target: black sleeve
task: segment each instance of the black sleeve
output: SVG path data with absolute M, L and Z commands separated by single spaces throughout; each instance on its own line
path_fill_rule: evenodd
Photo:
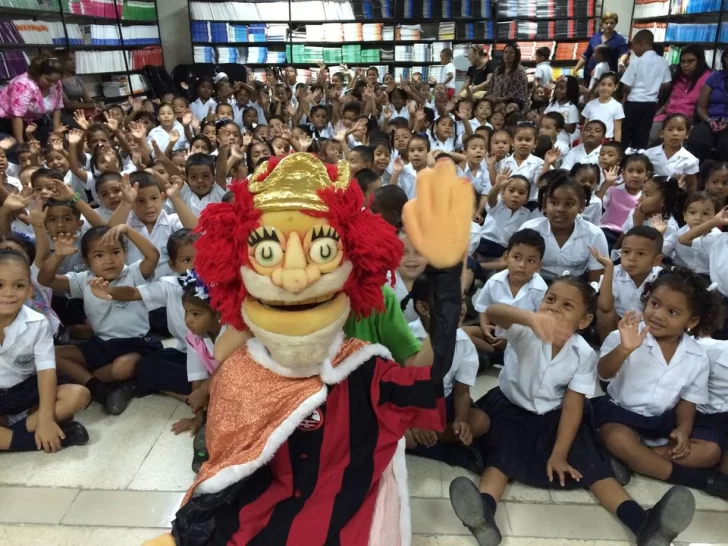
M 427 273 L 432 279 L 431 287 L 432 291 L 430 298 L 430 337 L 434 355 L 431 376 L 432 381 L 442 383 L 443 379 L 450 369 L 453 361 L 456 341 L 456 336 L 460 318 L 461 308 L 461 287 L 460 278 L 462 270 L 462 264 L 446 269 L 437 269 L 428 266 Z

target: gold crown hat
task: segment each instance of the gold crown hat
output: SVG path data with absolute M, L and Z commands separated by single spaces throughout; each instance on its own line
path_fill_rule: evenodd
M 268 175 L 264 178 L 269 169 L 268 160 L 258 166 L 249 180 L 248 189 L 254 197 L 254 206 L 264 212 L 269 212 L 304 209 L 312 211 L 327 212 L 328 208 L 319 196 L 318 192 L 323 189 L 331 188 L 346 190 L 350 183 L 350 168 L 348 162 L 340 161 L 337 166 L 338 172 L 336 180 L 332 181 L 326 166 L 320 159 L 309 153 L 295 153 L 283 158 Z

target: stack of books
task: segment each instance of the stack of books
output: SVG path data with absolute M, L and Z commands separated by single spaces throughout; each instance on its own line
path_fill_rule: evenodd
M 342 45 L 342 60 L 343 64 L 357 64 L 362 62 L 361 53 L 361 45 Z
M 60 5 L 59 0 L 0 0 L 0 7 L 32 10 L 55 11 L 60 11 Z
M 636 0 L 634 7 L 634 19 L 668 16 L 670 10 L 670 4 L 671 0 Z
M 679 24 L 669 23 L 667 29 L 664 41 L 668 42 L 672 41 L 683 42 L 711 42 L 715 41 L 718 29 L 718 23 L 694 24 Z
M 76 65 L 76 70 L 78 75 L 111 72 L 127 72 L 126 63 L 125 52 L 120 51 L 78 51 L 75 53 Z
M 130 60 L 130 70 L 138 70 L 148 65 L 155 66 L 159 66 L 163 65 L 163 57 L 161 47 L 150 47 L 144 49 L 136 50 L 129 52 Z
M 382 24 L 365 24 L 363 25 L 359 23 L 343 23 L 343 28 L 344 42 L 358 42 L 364 40 L 365 30 L 366 26 L 366 40 L 382 40 Z
M 10 79 L 27 71 L 29 60 L 24 51 L 18 50 L 4 50 L 0 52 L 0 79 Z
M 65 36 L 61 22 L 50 22 L 27 20 L 16 20 L 14 21 L 0 21 L 0 43 L 7 44 L 33 44 L 66 45 Z
M 194 63 L 214 63 L 215 59 L 214 48 L 210 46 L 193 46 Z
M 361 62 L 365 64 L 372 64 L 379 63 L 381 59 L 380 49 L 362 49 L 361 54 Z
M 439 25 L 438 39 L 443 40 L 451 40 L 455 39 L 455 22 L 441 22 Z
M 234 47 L 217 47 L 216 50 L 218 63 L 238 63 L 238 49 Z
M 116 4 L 113 0 L 63 0 L 63 8 L 64 12 L 80 15 L 84 15 L 102 18 L 116 19 L 121 17 L 122 13 L 122 7 L 121 3 Z M 152 3 L 152 7 L 155 5 Z
M 86 25 L 82 28 L 85 38 L 85 44 L 90 45 L 121 46 L 121 38 L 119 32 L 119 27 L 115 25 Z
M 130 0 L 124 0 L 123 5 L 122 20 L 157 21 L 157 12 L 154 2 Z M 117 0 L 117 6 L 122 3 L 118 0 Z
M 157 25 L 139 25 L 137 26 L 122 26 L 122 37 L 125 45 L 160 45 L 160 40 Z
M 654 36 L 654 40 L 657 42 L 664 42 L 666 37 L 667 29 L 667 23 L 653 22 L 655 23 L 646 22 L 641 23 L 633 23 L 631 31 L 632 36 L 637 32 L 644 29 L 648 30 L 652 32 Z
M 190 1 L 189 6 L 192 20 L 231 21 L 258 21 L 265 22 L 289 20 L 289 1 L 263 2 L 259 3 L 247 2 L 206 2 Z
M 66 32 L 68 36 L 68 41 L 69 45 L 85 45 L 85 32 L 83 26 L 78 24 L 66 23 Z
M 696 14 L 712 12 L 719 12 L 721 9 L 721 0 L 672 0 L 671 14 Z

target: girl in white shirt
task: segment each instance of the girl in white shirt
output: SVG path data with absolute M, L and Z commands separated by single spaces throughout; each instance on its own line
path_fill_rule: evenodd
M 695 488 L 723 498 L 728 497 L 728 475 L 711 470 L 720 460 L 720 454 L 693 429 L 696 405 L 708 403 L 709 359 L 692 336 L 708 335 L 720 325 L 721 303 L 708 289 L 708 282 L 684 267 L 662 272 L 645 290 L 642 298 L 645 305 L 643 317 L 637 312 L 628 312 L 620 321 L 618 330 L 609 335 L 602 346 L 598 369 L 600 378 L 609 381 L 607 394 L 594 402 L 594 418 L 603 444 L 613 456 L 634 471 L 676 485 Z
M 512 175 L 522 175 L 528 180 L 531 186 L 530 189 L 529 202 L 532 203 L 531 208 L 536 208 L 535 204 L 538 194 L 537 179 L 548 167 L 544 165 L 544 160 L 534 155 L 533 154 L 538 136 L 538 128 L 534 125 L 529 123 L 525 123 L 516 127 L 513 136 L 513 154 L 500 162 L 499 167 L 501 170 L 506 169 L 510 169 Z
M 413 287 L 414 282 L 424 271 L 427 265 L 427 261 L 414 247 L 407 236 L 404 231 L 400 231 L 399 237 L 404 246 L 404 252 L 400 264 L 395 273 L 395 282 L 393 289 L 399 301 L 408 323 L 417 320 L 418 316 L 416 312 L 411 298 L 407 298 Z
M 478 487 L 468 478 L 458 478 L 450 484 L 450 497 L 455 513 L 476 537 L 478 544 L 500 544 L 501 534 L 495 520 L 496 507 L 510 479 L 532 486 L 544 488 L 589 488 L 600 503 L 632 530 L 639 544 L 668 544 L 690 524 L 694 511 L 692 495 L 686 488 L 673 488 L 649 513 L 640 507 L 615 480 L 606 452 L 597 444 L 587 399 L 595 392 L 597 356 L 589 344 L 576 332 L 590 325 L 596 309 L 596 295 L 593 288 L 577 277 L 568 276 L 558 279 L 550 286 L 537 313 L 505 305 L 491 305 L 486 312 L 489 321 L 506 330 L 504 335 L 508 342 L 504 367 L 499 376 L 499 385 L 476 403 L 490 418 L 491 426 L 486 441 L 485 462 L 486 468 Z
M 617 75 L 611 71 L 601 76 L 598 85 L 599 97 L 587 103 L 581 114 L 583 120 L 589 121 L 594 120 L 599 120 L 605 123 L 607 129 L 606 138 L 621 142 L 622 130 L 622 121 L 625 117 L 623 108 L 621 103 L 613 98 L 613 95 L 619 82 Z
M 198 97 L 190 106 L 192 112 L 195 119 L 201 121 L 205 120 L 208 116 L 212 117 L 214 116 L 217 103 L 212 97 L 214 90 L 214 85 L 212 80 L 208 77 L 202 77 L 198 83 L 197 91 Z
M 679 242 L 679 238 L 693 228 L 697 227 L 706 222 L 712 220 L 722 207 L 720 201 L 714 196 L 706 192 L 698 192 L 691 195 L 686 202 L 684 210 L 684 217 L 686 224 L 677 231 L 674 236 L 677 240 L 675 245 L 673 259 L 675 264 L 689 269 L 701 275 L 708 275 L 710 262 L 708 253 L 694 245 L 686 245 Z M 709 232 L 716 236 L 722 232 L 716 227 Z
M 602 214 L 602 200 L 595 194 L 599 183 L 601 171 L 597 164 L 587 163 L 576 163 L 570 171 L 570 175 L 574 177 L 577 182 L 581 184 L 588 196 L 588 201 L 586 207 L 581 215 L 585 219 L 596 226 L 600 226 L 600 221 Z
M 462 148 L 462 143 L 457 132 L 457 128 L 452 118 L 449 114 L 445 114 L 436 119 L 428 136 L 430 140 L 430 146 L 431 150 L 439 150 L 449 152 Z
M 708 387 L 709 402 L 698 406 L 693 429 L 693 435 L 704 439 L 706 443 L 711 444 L 714 452 L 724 454 L 728 451 L 728 342 L 723 340 L 717 340 L 705 337 L 697 340 L 708 356 L 710 368 Z M 724 473 L 728 468 L 728 455 L 723 455 L 721 466 Z
M 574 76 L 566 76 L 556 82 L 552 101 L 543 113 L 556 112 L 560 113 L 564 116 L 565 122 L 564 130 L 570 134 L 574 134 L 579 122 L 579 112 L 578 107 L 580 100 L 579 82 Z
M 660 136 L 663 141 L 661 145 L 648 149 L 644 153 L 651 161 L 656 175 L 679 178 L 684 177 L 683 186 L 693 192 L 697 186 L 697 176 L 700 171 L 700 164 L 698 159 L 682 146 L 690 132 L 690 121 L 683 114 L 670 114 L 664 121 Z
M 162 104 L 159 109 L 158 114 L 160 125 L 152 129 L 147 137 L 150 148 L 152 148 L 152 141 L 156 142 L 159 148 L 163 153 L 167 153 L 167 149 L 173 141 L 172 133 L 176 132 L 179 138 L 172 146 L 170 151 L 175 151 L 187 149 L 188 142 L 186 136 L 185 128 L 175 117 L 175 113 L 173 107 L 169 104 Z

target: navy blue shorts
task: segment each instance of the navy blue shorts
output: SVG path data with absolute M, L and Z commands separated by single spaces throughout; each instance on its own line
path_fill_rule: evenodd
M 700 412 L 696 412 L 693 430 L 691 437 L 709 442 L 715 443 L 720 446 L 722 452 L 728 451 L 728 412 L 713 414 L 704 414 Z
M 36 407 L 39 403 L 39 396 L 37 375 L 33 374 L 21 383 L 7 389 L 0 389 L 0 415 L 14 415 L 22 413 Z
M 157 351 L 161 351 L 163 347 L 160 341 L 153 337 L 149 336 L 141 338 L 124 338 L 105 340 L 95 336 L 89 341 L 82 343 L 77 346 L 82 353 L 86 362 L 87 367 L 91 370 L 97 370 L 111 363 L 117 358 L 124 355 L 132 353 L 137 353 L 143 356 L 151 352 Z
M 480 242 L 476 251 L 476 255 L 480 261 L 492 261 L 501 259 L 508 248 L 484 238 L 481 238 Z
M 136 372 L 137 394 L 144 395 L 153 392 L 170 392 L 187 395 L 191 393 L 191 387 L 187 375 L 187 354 L 173 348 L 166 348 L 159 351 L 149 352 L 138 361 Z

